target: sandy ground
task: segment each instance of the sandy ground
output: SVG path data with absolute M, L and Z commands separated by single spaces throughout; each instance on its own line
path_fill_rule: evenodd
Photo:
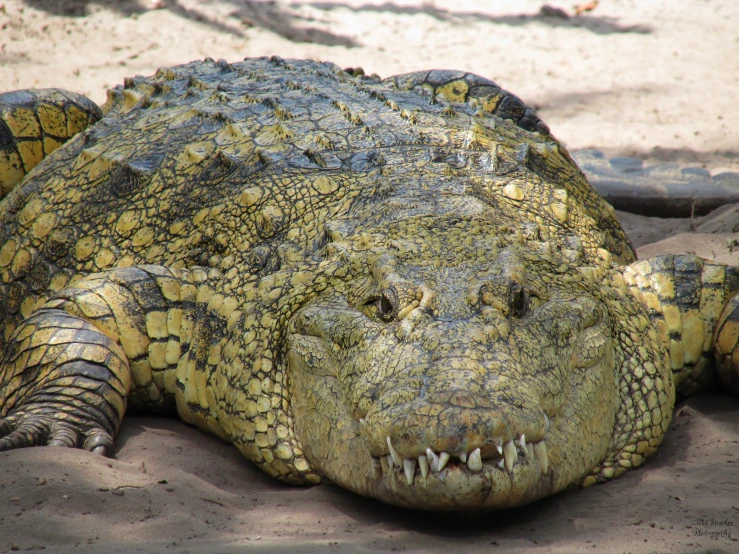
M 103 103 L 106 89 L 135 74 L 152 74 L 157 68 L 208 56 L 236 60 L 249 56 L 313 57 L 386 75 L 431 68 L 465 69 L 493 79 L 531 104 L 570 150 L 597 147 L 610 156 L 636 156 L 649 163 L 670 162 L 707 168 L 714 173 L 739 170 L 739 13 L 734 0 L 602 0 L 595 11 L 566 19 L 539 15 L 543 1 L 393 1 L 349 0 L 345 2 L 171 1 L 0 0 L 0 91 L 28 87 L 63 86 Z M 45 549 L 54 552 L 338 552 L 464 550 L 468 552 L 739 552 L 739 403 L 727 396 L 703 394 L 680 404 L 662 449 L 645 466 L 607 485 L 569 491 L 528 507 L 473 519 L 418 513 L 385 506 L 331 486 L 299 489 L 279 485 L 251 466 L 232 447 L 176 421 L 129 417 L 122 427 L 114 459 L 99 459 L 84 452 L 39 448 L 0 454 L 0 551 Z M 690 252 L 739 264 L 737 206 L 694 220 L 662 220 L 619 214 L 642 258 L 664 252 Z M 572 14 L 571 1 L 549 3 Z

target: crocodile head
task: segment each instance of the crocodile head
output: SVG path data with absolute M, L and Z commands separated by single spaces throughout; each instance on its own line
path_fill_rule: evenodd
M 491 246 L 472 236 L 460 241 L 457 227 L 430 226 L 427 233 L 393 242 L 390 247 L 374 247 L 348 257 L 354 276 L 339 280 L 297 312 L 289 322 L 287 355 L 295 429 L 311 466 L 345 488 L 394 504 L 429 510 L 504 508 L 524 504 L 578 483 L 602 461 L 611 447 L 619 404 L 619 384 L 611 313 L 600 297 L 601 283 L 565 263 L 563 258 L 514 241 Z

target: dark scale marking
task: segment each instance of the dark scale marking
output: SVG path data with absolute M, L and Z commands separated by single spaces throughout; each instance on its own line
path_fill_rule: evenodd
M 14 137 L 10 130 L 2 119 L 0 119 L 0 150 L 12 147 L 15 143 Z
M 270 57 L 269 56 L 269 60 L 274 66 L 281 67 L 285 67 L 286 63 L 284 59 L 278 56 L 274 55 Z
M 325 157 L 319 151 L 309 148 L 303 151 L 303 155 L 309 159 L 319 167 L 325 167 L 328 165 Z
M 206 82 L 194 76 L 189 76 L 187 83 L 187 87 L 191 89 L 197 89 L 202 91 L 207 90 L 211 88 Z
M 112 279 L 120 285 L 128 290 L 132 297 L 139 305 L 143 310 L 144 313 L 166 310 L 167 306 L 155 281 L 147 274 L 141 270 L 135 269 L 136 273 L 141 275 L 141 280 L 136 281 L 132 280 L 126 275 L 118 276 L 114 274 Z
M 144 77 L 138 75 L 132 78 L 124 78 L 123 89 L 131 89 L 136 87 L 144 82 Z
M 117 197 L 126 197 L 131 195 L 147 185 L 150 179 L 150 172 L 141 170 L 140 168 L 127 164 L 114 164 L 117 165 L 108 180 L 110 193 Z
M 703 265 L 698 258 L 692 260 L 687 257 L 682 257 L 674 264 L 674 275 L 676 299 L 683 305 L 690 305 L 697 307 L 699 303 L 702 289 L 700 279 L 701 271 Z
M 64 229 L 54 229 L 49 236 L 48 240 L 44 243 L 43 248 L 46 257 L 50 260 L 57 260 L 67 255 L 71 247 L 76 240 L 76 234 L 74 228 L 68 228 Z
M 226 61 L 225 59 L 219 59 L 216 63 L 217 66 L 221 71 L 230 72 L 234 71 L 234 66 Z
M 51 270 L 49 266 L 40 260 L 37 260 L 30 270 L 26 280 L 30 287 L 34 291 L 41 292 L 45 291 L 50 279 Z
M 501 101 L 496 108 L 493 113 L 498 116 L 504 119 L 509 119 L 518 122 L 525 115 L 527 108 L 520 99 L 513 96 L 506 96 Z
M 381 152 L 377 151 L 372 151 L 368 152 L 364 152 L 353 155 L 344 165 L 355 171 L 368 171 L 372 169 L 376 169 L 382 167 L 386 162 Z
M 204 180 L 208 182 L 218 181 L 225 178 L 238 168 L 235 160 L 221 151 L 217 151 L 215 155 L 211 157 L 204 167 L 201 175 Z

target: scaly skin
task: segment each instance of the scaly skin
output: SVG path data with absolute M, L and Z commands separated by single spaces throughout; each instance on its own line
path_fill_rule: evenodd
M 55 89 L 43 89 L 0 94 L 0 199 L 46 156 L 55 150 L 70 138 L 99 120 L 101 116 L 100 110 L 93 102 L 81 95 Z
M 329 64 L 272 58 L 234 63 L 195 62 L 131 81 L 111 92 L 102 119 L 44 160 L 0 203 L 0 438 L 0 449 L 53 443 L 109 453 L 125 409 L 170 412 L 229 441 L 266 472 L 288 483 L 318 483 L 325 477 L 354 491 L 395 504 L 431 510 L 471 510 L 517 506 L 577 484 L 587 485 L 616 477 L 655 452 L 669 423 L 677 385 L 686 393 L 716 379 L 712 353 L 715 345 L 730 385 L 739 328 L 732 298 L 739 285 L 736 270 L 690 256 L 670 256 L 638 262 L 610 207 L 591 188 L 569 156 L 530 109 L 489 81 L 461 72 L 420 72 L 384 80 L 350 75 Z M 20 178 L 0 166 L 0 177 L 13 184 Z

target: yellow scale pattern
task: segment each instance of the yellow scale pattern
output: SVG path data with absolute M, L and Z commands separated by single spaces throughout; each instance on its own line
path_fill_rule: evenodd
M 0 94 L 0 175 L 0 199 L 42 160 L 69 139 L 99 119 L 101 114 L 96 105 L 81 95 L 53 89 L 48 90 L 26 91 Z

